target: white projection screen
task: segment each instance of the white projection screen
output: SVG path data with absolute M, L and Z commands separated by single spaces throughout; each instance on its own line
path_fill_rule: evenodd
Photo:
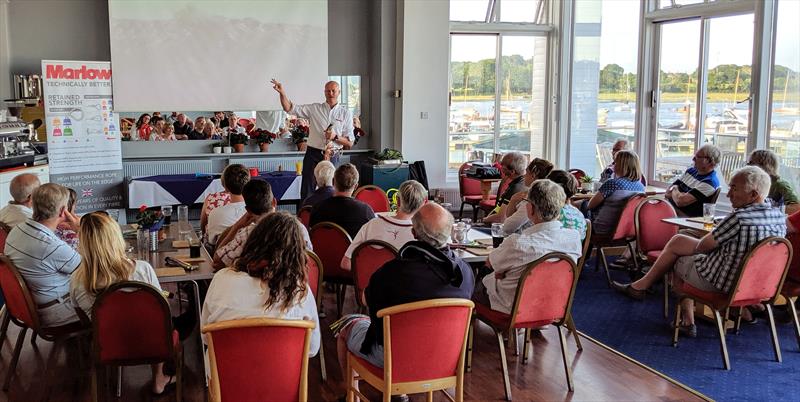
M 200 0 L 194 1 L 172 0 L 109 0 L 110 37 L 113 78 L 114 110 L 121 112 L 139 112 L 157 110 L 192 111 L 239 110 L 276 110 L 281 108 L 278 96 L 269 83 L 272 77 L 282 82 L 290 99 L 299 104 L 323 101 L 323 86 L 328 76 L 328 23 L 327 0 Z

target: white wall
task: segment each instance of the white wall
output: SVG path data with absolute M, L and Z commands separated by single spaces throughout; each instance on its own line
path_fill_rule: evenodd
M 402 44 L 402 71 L 398 73 L 399 79 L 398 83 L 402 91 L 401 106 L 401 150 L 406 160 L 412 161 L 421 160 L 425 161 L 430 188 L 444 187 L 446 178 L 447 144 L 449 41 L 449 1 L 404 0 L 400 2 L 398 12 L 402 11 L 402 38 L 398 38 L 398 42 Z M 427 113 L 427 119 L 421 118 L 421 113 Z
M 11 89 L 11 75 L 9 61 L 10 63 L 9 40 L 8 5 L 8 0 L 0 0 L 0 100 L 10 98 L 14 95 Z M 0 109 L 4 107 L 4 105 L 0 105 Z

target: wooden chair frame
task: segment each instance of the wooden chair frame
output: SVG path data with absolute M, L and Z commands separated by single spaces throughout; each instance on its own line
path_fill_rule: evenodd
M 309 215 L 309 220 L 310 218 L 310 214 L 313 207 L 309 205 L 307 205 L 298 209 L 297 214 L 298 219 L 302 222 L 307 229 L 308 229 L 306 222 L 303 222 L 302 219 L 300 219 L 301 214 L 305 211 L 308 211 Z
M 459 192 L 459 197 L 461 201 L 460 209 L 458 218 L 461 219 L 463 216 L 464 205 L 466 204 L 471 206 L 473 211 L 473 221 L 477 221 L 478 218 L 479 206 L 481 199 L 474 202 L 468 201 L 465 199 L 464 190 L 464 186 L 462 180 L 467 179 L 465 171 L 470 168 L 473 164 L 477 162 L 482 162 L 479 160 L 472 160 L 463 163 L 459 168 L 458 174 Z
M 222 401 L 222 397 L 219 382 L 219 377 L 213 339 L 213 332 L 223 330 L 239 328 L 258 327 L 266 326 L 273 327 L 283 327 L 304 328 L 306 333 L 305 336 L 303 358 L 301 365 L 301 376 L 298 393 L 299 397 L 297 401 L 304 402 L 308 401 L 308 357 L 310 349 L 312 332 L 315 327 L 314 322 L 305 320 L 288 320 L 272 318 L 246 318 L 248 319 L 227 320 L 206 325 L 202 329 L 202 333 L 210 335 L 207 337 L 208 353 L 210 365 L 209 397 L 210 401 L 215 402 Z
M 318 314 L 321 308 L 322 296 L 321 294 L 322 290 L 324 269 L 322 263 L 317 254 L 310 250 L 306 250 L 307 258 L 313 259 L 317 265 L 319 270 L 317 288 L 317 294 L 314 295 Z M 320 347 L 318 355 L 320 360 L 321 376 L 323 382 L 327 381 L 327 376 L 325 363 L 323 342 L 320 342 Z
M 337 308 L 337 317 L 340 317 L 342 312 L 347 285 L 354 285 L 352 276 L 344 278 L 336 277 L 325 279 L 325 281 L 332 283 L 335 291 Z M 321 222 L 312 226 L 309 230 L 309 236 L 312 240 L 313 244 L 313 233 L 320 228 L 329 228 L 340 231 L 345 236 L 348 241 L 348 245 L 352 243 L 352 239 L 345 229 L 333 222 Z
M 356 381 L 363 380 L 383 393 L 383 402 L 389 402 L 392 395 L 420 393 L 427 392 L 427 401 L 433 402 L 433 391 L 441 390 L 450 401 L 457 402 L 463 401 L 463 386 L 467 341 L 470 326 L 469 323 L 465 326 L 458 366 L 454 376 L 422 381 L 397 383 L 392 383 L 391 334 L 391 315 L 417 310 L 441 307 L 468 307 L 470 317 L 475 303 L 466 299 L 441 298 L 408 303 L 390 307 L 378 311 L 377 316 L 383 319 L 383 335 L 384 357 L 383 379 L 372 373 L 348 351 L 346 360 L 347 392 L 347 402 L 354 402 L 354 395 L 365 401 L 369 401 L 360 391 L 355 388 Z M 445 390 L 449 388 L 455 388 L 455 397 L 450 396 Z
M 642 202 L 640 202 L 637 206 L 634 213 L 634 223 L 636 242 L 636 254 L 632 254 L 632 258 L 637 271 L 640 271 L 639 260 L 641 258 L 646 260 L 646 252 L 641 249 L 641 243 L 637 240 L 641 238 L 642 229 L 639 215 L 642 207 L 647 203 L 654 201 L 661 203 L 665 203 L 673 212 L 673 216 L 677 217 L 677 212 L 672 205 L 662 197 L 646 197 Z M 668 273 L 663 280 L 664 289 L 663 302 L 664 317 L 669 318 L 669 307 L 670 277 L 671 273 Z
M 582 345 L 571 315 L 571 306 L 574 299 L 574 295 L 581 270 L 572 260 L 569 256 L 563 253 L 549 253 L 530 263 L 521 276 L 518 283 L 508 327 L 498 327 L 489 320 L 482 317 L 478 314 L 474 314 L 470 330 L 468 342 L 467 367 L 467 372 L 471 371 L 474 330 L 475 319 L 482 321 L 493 329 L 497 338 L 499 347 L 506 399 L 512 400 L 510 383 L 503 334 L 508 333 L 516 337 L 516 318 L 521 300 L 523 287 L 528 276 L 540 263 L 554 259 L 566 260 L 570 265 L 573 273 L 573 281 L 565 310 L 565 315 L 561 320 L 552 323 L 558 331 L 563 363 L 570 392 L 574 391 L 572 376 L 567 353 L 565 336 L 561 329 L 562 324 L 573 333 L 578 351 L 582 351 Z M 530 328 L 525 328 L 525 342 L 523 352 L 523 364 L 527 364 L 528 349 L 530 341 Z
M 592 227 L 591 220 L 585 218 L 586 226 L 585 235 L 584 239 L 582 243 L 582 254 L 579 259 L 576 266 L 581 273 L 586 261 L 589 257 L 591 250 Z
M 371 247 L 378 246 L 382 248 L 388 249 L 394 253 L 396 257 L 399 251 L 392 245 L 387 242 L 379 240 L 368 240 L 358 245 L 353 251 L 351 261 L 351 268 L 353 275 L 353 280 L 355 291 L 355 295 L 357 306 L 364 309 L 366 308 L 366 303 L 361 299 L 364 297 L 364 293 L 367 283 L 363 288 L 359 286 L 357 278 L 358 269 L 355 256 L 357 256 L 364 248 L 369 246 Z
M 744 270 L 755 251 L 764 245 L 776 242 L 783 243 L 787 246 L 789 254 L 780 279 L 778 283 L 774 294 L 765 304 L 768 317 L 774 354 L 776 362 L 781 362 L 782 360 L 772 309 L 772 306 L 776 301 L 779 295 L 788 272 L 788 268 L 792 258 L 793 251 L 791 245 L 787 239 L 776 237 L 769 237 L 760 241 L 754 246 L 750 250 L 739 265 L 738 271 L 734 285 L 727 297 L 727 301 L 720 306 L 716 306 L 711 302 L 694 296 L 682 295 L 676 307 L 676 312 L 674 324 L 673 340 L 673 346 L 677 347 L 682 307 L 680 302 L 686 298 L 691 298 L 709 306 L 714 312 L 716 324 L 720 339 L 720 346 L 725 370 L 730 370 L 730 361 L 725 338 L 726 330 L 723 317 L 720 313 L 721 307 L 724 307 L 724 317 L 727 318 L 730 307 L 736 296 Z M 743 307 L 739 307 L 740 313 L 737 323 L 737 331 L 741 318 L 741 311 Z
M 383 199 L 386 201 L 387 211 L 391 211 L 391 203 L 385 191 L 381 187 L 374 185 L 364 185 L 357 188 L 354 192 L 352 198 L 357 199 L 358 194 L 364 191 L 377 190 L 383 195 Z

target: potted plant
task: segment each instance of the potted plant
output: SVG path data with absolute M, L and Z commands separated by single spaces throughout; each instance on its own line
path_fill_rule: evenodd
M 586 175 L 581 178 L 581 189 L 588 192 L 592 191 L 593 187 L 593 182 L 594 178 L 588 175 Z
M 269 146 L 273 142 L 277 135 L 266 130 L 260 129 L 256 129 L 252 135 L 255 140 L 259 146 L 261 152 L 268 152 Z
M 297 147 L 298 151 L 304 151 L 306 150 L 308 135 L 309 137 L 309 128 L 306 122 L 301 119 L 293 119 L 292 122 L 292 128 L 288 131 L 290 131 L 292 141 Z
M 138 226 L 140 239 L 146 239 L 148 245 L 147 248 L 151 251 L 158 251 L 159 235 L 159 230 L 161 229 L 163 222 L 163 217 L 160 209 L 150 209 L 145 205 L 140 205 L 136 219 Z
M 222 146 L 223 146 L 222 142 L 218 142 L 211 145 L 213 154 L 217 154 L 222 153 Z
M 248 144 L 249 140 L 249 135 L 242 133 L 229 133 L 228 138 L 229 144 L 234 148 L 235 152 L 239 153 L 244 152 L 244 147 Z

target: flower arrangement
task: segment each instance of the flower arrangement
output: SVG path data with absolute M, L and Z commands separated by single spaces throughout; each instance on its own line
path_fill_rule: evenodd
M 272 133 L 266 130 L 258 128 L 254 130 L 251 134 L 251 138 L 255 140 L 258 145 L 265 144 L 272 144 L 277 137 L 277 133 Z
M 143 228 L 148 229 L 151 231 L 155 231 L 159 230 L 163 221 L 163 217 L 160 210 L 154 210 L 148 209 L 147 205 L 141 205 L 139 208 L 139 212 L 137 215 L 136 220 L 139 226 Z
M 309 127 L 307 122 L 302 119 L 292 119 L 291 122 L 291 127 L 289 131 L 291 135 L 292 142 L 297 145 L 306 142 L 308 138 L 309 134 Z
M 249 141 L 249 136 L 246 134 L 237 132 L 235 133 L 230 133 L 228 136 L 228 141 L 231 146 L 240 144 L 245 145 L 247 145 Z

